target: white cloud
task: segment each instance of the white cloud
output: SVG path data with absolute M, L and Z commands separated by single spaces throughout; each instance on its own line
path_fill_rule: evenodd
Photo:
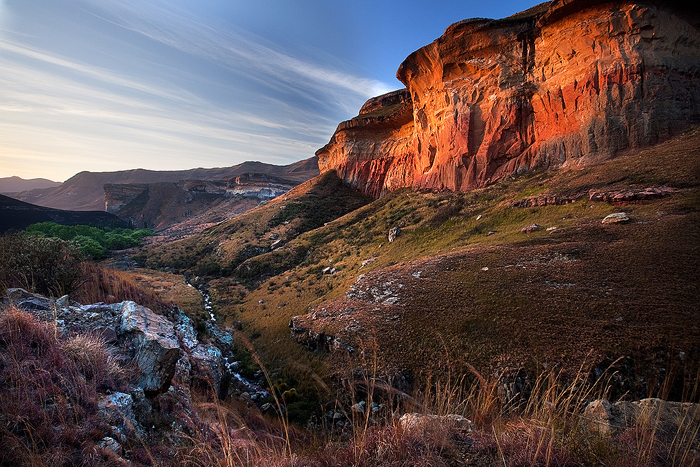
M 193 166 L 228 166 L 248 160 L 261 160 L 273 163 L 287 163 L 312 156 L 317 148 L 325 144 L 338 123 L 340 114 L 353 115 L 366 98 L 387 91 L 387 86 L 285 51 L 243 31 L 232 31 L 203 21 L 180 10 L 170 9 L 150 3 L 115 0 L 95 0 L 94 7 L 99 9 L 99 17 L 141 37 L 157 41 L 224 71 L 224 76 L 213 76 L 174 59 L 161 61 L 159 55 L 149 50 L 140 56 L 138 46 L 121 36 L 119 44 L 130 48 L 117 53 L 138 62 L 138 67 L 123 67 L 126 62 L 92 61 L 89 54 L 74 54 L 45 43 L 33 42 L 21 31 L 0 35 L 0 165 L 5 170 L 23 160 L 37 168 L 54 171 L 35 175 L 55 179 L 68 177 L 80 170 L 113 170 L 141 167 L 156 169 L 189 168 Z M 240 90 L 234 77 L 242 77 L 257 84 L 257 88 Z M 216 89 L 213 93 L 202 92 L 207 86 Z M 60 160 L 63 164 L 51 164 L 48 160 Z M 231 96 L 218 101 L 217 95 Z

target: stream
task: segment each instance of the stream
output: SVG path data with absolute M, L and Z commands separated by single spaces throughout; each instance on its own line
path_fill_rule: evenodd
M 253 401 L 260 401 L 269 395 L 269 393 L 253 382 L 244 377 L 237 371 L 241 362 L 237 360 L 232 356 L 223 357 L 224 364 L 230 375 L 250 390 L 249 394 Z M 201 283 L 197 286 L 193 285 L 190 281 L 189 275 L 185 275 L 185 280 L 187 285 L 197 290 L 202 295 L 204 304 L 204 309 L 211 318 L 207 326 L 209 332 L 214 335 L 222 332 L 216 323 L 211 297 L 205 284 Z

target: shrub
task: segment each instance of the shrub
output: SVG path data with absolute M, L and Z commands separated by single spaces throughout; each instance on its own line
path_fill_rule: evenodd
M 117 250 L 131 248 L 141 244 L 144 237 L 154 235 L 153 231 L 149 229 L 136 230 L 120 228 L 101 228 L 83 225 L 71 226 L 65 226 L 50 222 L 45 222 L 30 225 L 26 228 L 26 232 L 35 235 L 66 240 L 71 240 L 79 244 L 81 249 L 89 256 L 95 259 L 101 258 L 107 250 Z
M 5 288 L 16 287 L 21 287 L 34 292 L 51 296 L 61 296 L 72 292 L 80 285 L 82 278 L 80 263 L 86 259 L 85 255 L 76 244 L 56 238 L 45 238 L 22 234 L 0 237 L 0 291 L 4 292 Z
M 102 257 L 105 253 L 105 249 L 99 242 L 92 238 L 85 236 L 81 235 L 76 237 L 72 240 L 79 245 L 81 251 L 89 257 L 94 259 L 98 259 Z

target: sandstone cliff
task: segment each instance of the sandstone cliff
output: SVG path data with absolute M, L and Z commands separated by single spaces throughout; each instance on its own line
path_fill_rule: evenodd
M 318 151 L 320 171 L 336 170 L 341 178 L 364 193 L 377 196 L 400 187 L 446 191 L 467 191 L 487 184 L 510 174 L 537 169 L 585 165 L 614 156 L 623 151 L 652 145 L 682 131 L 692 121 L 700 118 L 700 33 L 697 9 L 677 2 L 574 0 L 555 0 L 502 20 L 472 19 L 451 25 L 440 38 L 410 55 L 400 66 L 396 75 L 407 88 L 369 100 L 354 119 L 340 124 L 329 143 Z

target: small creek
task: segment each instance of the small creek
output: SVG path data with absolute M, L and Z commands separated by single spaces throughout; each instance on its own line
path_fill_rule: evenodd
M 237 380 L 247 388 L 251 390 L 251 398 L 255 401 L 261 400 L 269 395 L 268 392 L 263 389 L 258 385 L 244 377 L 237 371 L 241 362 L 230 356 L 223 357 L 223 361 L 230 375 Z M 203 296 L 204 309 L 210 317 L 210 326 L 218 330 L 214 313 L 211 297 L 205 284 L 201 283 L 197 286 L 193 285 L 190 281 L 190 277 L 186 274 L 185 279 L 187 285 L 197 290 Z

